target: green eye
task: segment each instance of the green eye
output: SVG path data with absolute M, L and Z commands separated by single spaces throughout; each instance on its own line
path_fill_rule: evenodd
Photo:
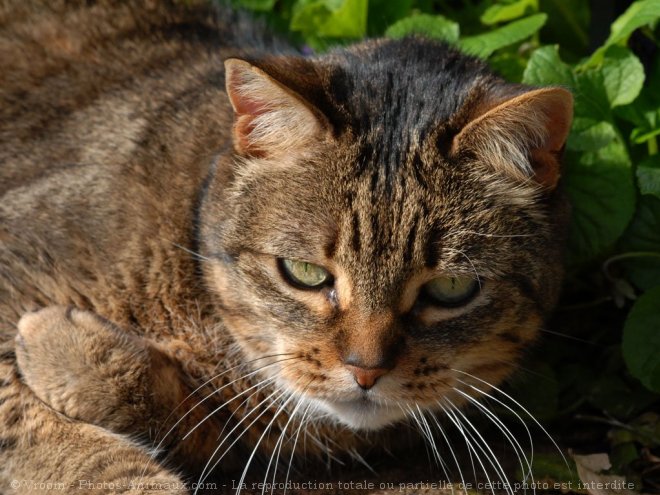
M 434 302 L 444 306 L 453 307 L 457 307 L 465 304 L 475 296 L 479 288 L 479 284 L 474 278 L 467 277 L 440 277 L 432 280 L 424 286 L 424 291 Z
M 288 281 L 301 288 L 319 288 L 331 282 L 332 277 L 328 271 L 321 266 L 302 261 L 286 259 L 280 259 L 279 262 L 281 269 Z

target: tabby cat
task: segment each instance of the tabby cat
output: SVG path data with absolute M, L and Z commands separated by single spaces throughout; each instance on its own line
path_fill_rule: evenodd
M 0 10 L 0 493 L 32 493 L 45 483 L 63 483 L 65 493 L 93 490 L 88 483 L 108 483 L 105 493 L 182 493 L 183 478 L 245 467 L 254 455 L 294 456 L 298 434 L 328 440 L 337 456 L 377 441 L 364 431 L 393 431 L 410 417 L 463 405 L 505 379 L 557 301 L 567 209 L 559 184 L 560 157 L 571 122 L 572 96 L 562 88 L 535 88 L 507 83 L 480 62 L 438 42 L 424 39 L 372 40 L 321 55 L 303 56 L 260 33 L 259 27 L 239 15 L 196 2 L 7 0 Z M 325 450 L 324 440 L 306 444 L 307 453 Z

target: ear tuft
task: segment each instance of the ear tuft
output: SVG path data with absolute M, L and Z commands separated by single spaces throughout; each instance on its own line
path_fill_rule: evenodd
M 235 113 L 234 136 L 234 147 L 238 153 L 248 156 L 260 157 L 271 156 L 290 151 L 297 146 L 304 146 L 313 138 L 322 135 L 323 123 L 304 99 L 294 91 L 280 83 L 258 67 L 239 59 L 227 59 L 225 63 L 227 93 Z
M 469 149 L 485 162 L 496 169 L 522 180 L 532 177 L 546 189 L 555 189 L 560 176 L 560 156 L 569 133 L 572 119 L 573 107 L 573 98 L 570 92 L 562 88 L 544 88 L 529 91 L 505 101 L 472 120 L 459 132 L 454 141 L 452 150 Z

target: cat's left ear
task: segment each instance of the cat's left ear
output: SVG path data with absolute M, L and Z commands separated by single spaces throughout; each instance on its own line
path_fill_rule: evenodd
M 551 190 L 555 188 L 560 176 L 560 158 L 571 127 L 573 111 L 573 98 L 570 92 L 562 88 L 545 88 L 532 90 L 509 99 L 471 120 L 455 137 L 452 147 L 453 152 L 463 149 L 469 149 L 481 160 L 498 170 L 522 180 L 532 178 L 546 189 Z
M 309 78 L 309 71 L 302 60 L 283 59 L 276 65 L 263 62 L 261 67 L 240 59 L 233 58 L 225 61 L 226 79 L 226 90 L 234 112 L 234 125 L 233 134 L 235 150 L 242 155 L 256 157 L 270 157 L 293 152 L 297 149 L 304 149 L 312 140 L 322 138 L 324 130 L 328 128 L 327 120 L 298 90 L 298 86 L 304 89 L 304 83 L 310 84 L 305 78 Z

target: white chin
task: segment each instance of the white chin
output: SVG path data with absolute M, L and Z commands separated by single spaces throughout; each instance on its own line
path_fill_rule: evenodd
M 318 405 L 340 423 L 355 430 L 377 430 L 399 421 L 405 418 L 405 413 L 398 407 L 380 405 L 371 400 L 366 400 L 359 399 L 351 401 L 341 401 L 333 402 L 322 400 L 317 400 Z

